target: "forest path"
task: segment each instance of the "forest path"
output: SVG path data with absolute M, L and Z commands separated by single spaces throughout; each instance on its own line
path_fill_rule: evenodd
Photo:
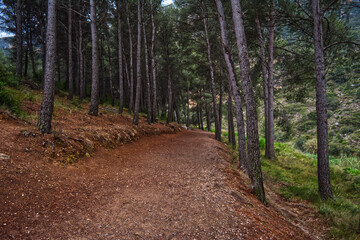
M 231 177 L 227 171 L 230 165 L 227 161 L 229 154 L 224 145 L 214 140 L 212 134 L 200 131 L 184 131 L 179 133 L 145 137 L 136 142 L 113 149 L 100 149 L 90 158 L 86 158 L 73 166 L 65 168 L 58 167 L 46 174 L 46 187 L 41 187 L 39 194 L 27 200 L 29 210 L 14 217 L 13 223 L 8 223 L 7 232 L 2 232 L 4 239 L 13 236 L 32 239 L 309 239 L 306 234 L 285 220 L 271 208 L 265 207 L 249 192 L 244 183 L 240 183 L 240 190 L 236 189 L 231 182 Z

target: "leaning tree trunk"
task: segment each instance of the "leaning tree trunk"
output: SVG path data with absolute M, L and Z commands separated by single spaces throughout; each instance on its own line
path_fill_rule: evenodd
M 215 83 L 214 70 L 213 63 L 211 55 L 211 49 L 207 26 L 207 20 L 205 14 L 204 9 L 202 9 L 203 13 L 203 23 L 205 32 L 205 36 L 207 45 L 207 52 L 210 70 L 211 82 L 211 88 L 212 98 L 213 108 L 215 123 L 215 139 L 219 141 L 221 141 L 221 128 L 220 123 L 218 106 L 216 102 L 216 96 Z
M 122 41 L 121 22 L 121 2 L 122 1 L 118 0 L 117 6 L 117 10 L 118 16 L 117 14 L 118 34 L 118 64 L 119 84 L 119 112 L 120 114 L 123 112 L 124 104 L 124 91 L 123 76 L 123 72 L 122 53 L 123 48 L 122 45 Z
M 135 104 L 134 115 L 133 123 L 137 125 L 139 120 L 139 110 L 140 104 L 141 84 L 141 80 L 142 82 L 141 73 L 141 0 L 139 0 L 138 3 L 138 11 L 137 36 L 137 56 L 136 54 L 137 69 L 136 73 L 137 75 L 136 94 Z
M 239 0 L 231 0 L 233 16 L 234 27 L 238 51 L 239 57 L 239 62 L 241 70 L 243 90 L 245 98 L 246 112 L 247 140 L 247 152 L 249 167 L 248 166 L 251 186 L 255 194 L 262 203 L 266 204 L 265 192 L 264 189 L 262 176 L 259 145 L 258 127 L 256 103 L 250 73 L 250 66 L 245 33 L 243 22 L 241 9 Z
M 46 62 L 44 72 L 44 87 L 40 113 L 37 126 L 42 133 L 51 133 L 51 123 L 54 103 L 55 87 L 55 76 L 56 72 L 55 68 L 56 48 L 56 0 L 48 0 L 47 26 L 46 33 Z
M 95 4 L 95 0 L 90 0 L 90 8 L 91 12 L 90 16 L 91 20 L 91 26 L 92 48 L 92 80 L 91 101 L 89 113 L 91 115 L 97 116 L 98 115 L 99 95 L 99 74 L 98 53 L 98 41 L 97 36 L 96 21 Z
M 126 5 L 127 19 L 126 17 L 128 27 L 129 39 L 129 63 L 130 81 L 130 91 L 129 112 L 130 113 L 134 111 L 134 80 L 133 61 L 133 39 L 131 27 L 129 17 L 128 5 Z
M 16 51 L 16 75 L 20 80 L 22 76 L 22 65 L 23 49 L 22 30 L 22 7 L 23 1 L 21 0 L 17 0 L 16 11 L 16 42 L 17 46 Z
M 324 60 L 323 43 L 323 39 L 322 22 L 323 14 L 320 9 L 320 5 L 319 0 L 312 0 L 312 6 L 314 26 L 314 35 L 315 57 L 316 79 L 316 102 L 317 124 L 317 144 L 318 166 L 318 182 L 319 192 L 322 199 L 327 199 L 333 197 L 332 192 L 330 181 L 329 158 L 328 147 L 328 128 L 327 119 L 326 96 L 325 62 Z
M 228 73 L 228 77 L 234 99 L 236 112 L 236 118 L 238 135 L 239 155 L 239 164 L 244 170 L 248 172 L 248 167 L 246 151 L 245 129 L 244 124 L 241 96 L 239 90 L 234 64 L 232 57 L 231 50 L 228 45 L 225 17 L 221 0 L 216 0 L 217 9 L 221 32 L 221 36 L 223 51 Z
M 68 83 L 69 93 L 68 97 L 70 100 L 73 99 L 73 84 L 74 86 L 73 79 L 73 72 L 72 45 L 72 16 L 71 1 L 73 0 L 69 0 L 68 5 Z
M 156 122 L 157 120 L 157 89 L 156 84 L 157 86 L 156 79 L 156 71 L 155 52 L 154 53 L 155 45 L 155 29 L 154 16 L 152 0 L 150 0 L 150 9 L 151 29 L 151 42 L 150 55 L 151 61 L 152 81 L 152 122 Z
M 269 53 L 268 67 L 269 71 L 268 84 L 268 145 L 267 143 L 268 151 L 268 158 L 271 159 L 275 159 L 274 138 L 274 95 L 273 91 L 274 87 L 273 77 L 274 69 L 273 65 L 274 45 L 274 35 L 275 21 L 275 17 L 274 0 L 271 0 L 270 3 L 271 3 L 270 10 L 270 21 L 269 38 L 268 55 Z
M 143 21 L 143 32 L 145 57 L 146 83 L 146 95 L 147 113 L 147 121 L 150 125 L 151 122 L 152 116 L 151 110 L 152 112 L 151 103 L 151 90 L 150 81 L 149 62 L 148 50 L 146 34 L 145 24 Z

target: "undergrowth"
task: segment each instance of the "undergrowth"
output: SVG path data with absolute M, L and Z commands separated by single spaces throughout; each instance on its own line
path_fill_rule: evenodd
M 336 239 L 359 239 L 359 235 L 356 233 L 358 225 L 360 210 L 359 206 L 360 202 L 360 175 L 359 160 L 354 158 L 346 159 L 330 158 L 330 166 L 331 182 L 334 195 L 333 199 L 325 201 L 321 200 L 318 193 L 317 172 L 317 164 L 316 155 L 302 154 L 285 143 L 275 143 L 275 147 L 277 158 L 276 160 L 268 160 L 262 157 L 262 167 L 266 181 L 281 183 L 278 189 L 280 195 L 286 199 L 300 199 L 308 201 L 315 206 L 319 213 L 323 215 L 328 221 L 331 228 L 330 237 Z

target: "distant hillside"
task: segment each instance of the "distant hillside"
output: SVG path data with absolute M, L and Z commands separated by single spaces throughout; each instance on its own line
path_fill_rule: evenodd
M 0 38 L 0 49 L 7 49 L 11 48 L 11 44 L 12 40 L 13 37 L 2 37 L 4 38 Z

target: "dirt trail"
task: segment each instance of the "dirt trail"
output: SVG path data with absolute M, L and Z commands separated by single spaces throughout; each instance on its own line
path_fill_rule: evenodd
M 271 208 L 266 208 L 251 195 L 244 185 L 241 191 L 236 190 L 231 183 L 230 177 L 226 170 L 230 166 L 225 160 L 229 158 L 228 152 L 221 143 L 216 142 L 211 134 L 199 131 L 184 131 L 176 134 L 146 137 L 134 143 L 125 145 L 115 149 L 100 149 L 90 158 L 86 158 L 73 166 L 64 168 L 50 164 L 46 167 L 36 166 L 38 173 L 24 177 L 23 189 L 16 189 L 17 199 L 7 199 L 12 194 L 1 192 L 2 205 L 0 209 L 1 219 L 0 239 L 309 239 L 306 234 L 286 221 Z M 15 185 L 23 183 L 15 183 L 8 179 L 6 184 Z

